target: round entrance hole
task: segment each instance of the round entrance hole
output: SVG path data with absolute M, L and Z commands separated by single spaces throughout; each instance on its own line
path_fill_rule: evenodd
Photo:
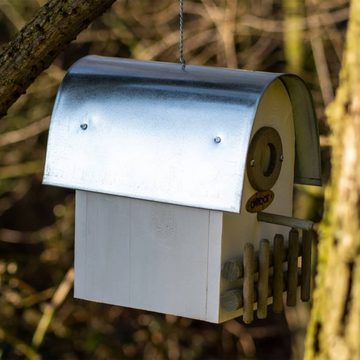
M 273 172 L 275 168 L 276 162 L 276 150 L 275 146 L 271 143 L 268 143 L 265 147 L 263 151 L 262 162 L 262 167 L 263 175 L 267 177 L 271 175 Z
M 261 191 L 263 191 L 271 189 L 278 179 L 280 173 L 282 162 L 282 144 L 280 136 L 274 128 L 268 127 L 263 127 L 256 132 L 251 141 L 247 159 L 247 172 L 249 180 L 254 189 Z

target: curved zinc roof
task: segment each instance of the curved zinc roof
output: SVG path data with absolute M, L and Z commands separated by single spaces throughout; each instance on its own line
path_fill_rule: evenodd
M 257 108 L 262 95 L 273 81 L 280 79 L 287 89 L 293 108 L 295 135 L 295 181 L 299 183 L 320 185 L 320 161 L 317 125 L 310 94 L 302 80 L 294 75 L 279 74 L 187 65 L 185 72 L 177 64 L 88 56 L 75 63 L 67 73 L 58 92 L 51 121 L 43 183 L 59 186 L 189 206 L 234 212 L 240 212 L 241 197 L 246 165 L 246 156 Z M 217 144 L 213 139 L 217 136 L 221 136 L 221 143 Z

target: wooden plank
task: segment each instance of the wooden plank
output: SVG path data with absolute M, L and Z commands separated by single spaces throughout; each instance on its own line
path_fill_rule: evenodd
M 243 261 L 242 257 L 236 257 L 225 262 L 222 267 L 222 272 L 221 274 L 223 278 L 229 281 L 235 281 L 243 278 Z M 270 247 L 269 254 L 269 268 L 273 267 L 273 252 Z M 254 270 L 256 274 L 259 271 L 258 262 L 255 262 L 255 268 Z M 284 255 L 283 262 L 287 261 L 286 252 L 284 249 Z M 260 255 L 259 252 L 255 252 L 255 258 L 259 258 Z M 299 246 L 298 257 L 301 257 L 301 248 Z
M 283 308 L 283 293 L 284 289 L 283 282 L 283 269 L 284 247 L 284 238 L 281 234 L 276 234 L 274 240 L 273 261 L 274 259 L 273 286 L 273 311 L 276 313 L 280 313 Z
M 231 311 L 235 311 L 239 309 L 243 306 L 243 293 L 242 289 L 233 289 L 227 291 L 223 294 L 221 295 L 220 300 L 221 305 L 223 309 L 230 312 Z
M 207 285 L 206 321 L 218 323 L 220 314 L 220 299 L 219 295 L 220 291 L 221 275 L 220 276 L 221 268 L 221 262 L 222 232 L 223 213 L 218 211 L 210 211 L 209 226 L 208 254 Z
M 223 278 L 229 281 L 235 281 L 243 277 L 243 262 L 242 257 L 236 257 L 238 258 L 231 259 L 225 262 L 222 267 L 222 271 L 221 274 Z
M 311 292 L 310 293 L 311 279 L 311 253 L 312 247 L 313 231 L 303 231 L 302 242 L 302 255 L 301 278 L 301 301 L 309 301 Z
M 75 297 L 101 302 L 130 306 L 130 279 L 129 275 L 130 261 L 129 253 L 130 249 L 130 199 L 83 191 L 76 191 L 76 198 L 77 203 L 75 241 Z
M 227 311 L 235 311 L 241 309 L 243 306 L 243 287 L 234 288 L 226 291 L 221 295 L 220 300 L 221 298 L 220 304 L 223 309 Z M 267 295 L 267 304 L 271 303 L 270 299 L 273 295 L 273 289 L 274 277 L 269 275 L 269 283 Z M 286 292 L 287 288 L 286 278 L 287 271 L 283 271 L 283 288 Z M 254 294 L 254 307 L 258 306 L 257 301 L 258 303 L 258 294 L 256 291 Z M 297 278 L 298 284 L 300 284 L 301 273 L 301 269 L 298 269 Z M 255 288 L 258 288 L 259 285 L 258 282 L 255 282 Z M 239 297 L 241 293 L 241 301 L 233 297 Z M 229 310 L 225 309 L 226 306 L 233 307 Z M 235 307 L 236 303 L 237 305 L 236 309 Z
M 218 283 L 216 278 L 208 278 L 209 230 L 209 210 L 200 209 L 132 199 L 131 203 L 130 262 L 131 307 L 205 320 L 210 316 L 207 312 L 207 299 L 208 281 Z M 220 294 L 218 290 L 217 298 L 219 303 Z M 217 272 L 220 277 L 220 265 Z
M 86 214 L 87 202 L 87 193 L 83 191 L 76 190 L 75 195 L 75 230 L 74 253 L 74 267 L 75 271 L 74 292 L 74 298 L 86 298 L 86 291 L 87 275 L 86 260 L 87 256 L 86 251 L 86 245 L 87 241 L 86 237 L 87 231 L 87 218 Z
M 244 256 L 243 260 L 244 270 L 244 274 L 243 297 L 243 302 L 244 308 L 243 321 L 248 324 L 253 321 L 253 308 L 255 299 L 254 294 L 255 293 L 254 286 L 254 271 L 255 255 L 254 248 L 253 244 L 247 243 L 244 248 Z
M 273 214 L 262 212 L 258 212 L 257 217 L 258 221 L 263 222 L 287 226 L 293 228 L 308 230 L 312 229 L 314 224 L 312 221 L 308 220 L 299 219 L 292 217 L 275 214 Z
M 288 252 L 287 256 L 288 260 L 287 283 L 287 306 L 295 306 L 296 304 L 297 293 L 298 277 L 297 273 L 298 267 L 298 262 L 299 240 L 299 234 L 296 229 L 292 229 L 289 233 Z
M 266 318 L 267 314 L 267 302 L 269 282 L 269 273 L 270 251 L 270 245 L 268 240 L 264 239 L 260 242 L 259 259 L 259 272 L 257 288 L 257 299 L 258 303 L 257 308 L 257 316 L 260 320 Z

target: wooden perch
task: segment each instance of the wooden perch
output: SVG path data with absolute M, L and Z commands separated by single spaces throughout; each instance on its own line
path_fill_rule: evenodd
M 4 116 L 11 105 L 21 96 L 40 73 L 48 67 L 69 42 L 76 38 L 76 36 L 115 2 L 115 0 L 51 0 L 41 8 L 37 14 L 18 34 L 14 40 L 7 44 L 0 54 L 0 116 Z

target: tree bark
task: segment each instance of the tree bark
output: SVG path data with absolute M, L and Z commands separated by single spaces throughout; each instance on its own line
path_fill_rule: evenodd
M 284 52 L 287 65 L 287 71 L 293 73 L 300 75 L 303 71 L 304 53 L 304 32 L 301 26 L 302 20 L 303 22 L 305 12 L 304 1 L 300 0 L 284 0 L 282 1 L 284 16 L 284 30 L 283 34 L 284 38 Z
M 5 115 L 9 107 L 25 92 L 27 88 L 41 72 L 47 68 L 70 41 L 71 41 L 95 19 L 111 6 L 115 0 L 51 0 L 41 8 L 37 14 L 2 51 L 0 55 L 0 116 Z
M 341 360 L 360 359 L 360 177 L 360 48 L 359 44 L 360 34 L 360 1 L 352 0 L 350 10 L 350 18 L 342 67 L 340 75 L 340 83 L 334 102 L 327 108 L 327 113 L 332 132 L 332 176 L 330 185 L 326 188 L 326 207 L 324 219 L 320 228 L 319 261 L 310 322 L 307 338 L 305 359 L 332 359 Z

